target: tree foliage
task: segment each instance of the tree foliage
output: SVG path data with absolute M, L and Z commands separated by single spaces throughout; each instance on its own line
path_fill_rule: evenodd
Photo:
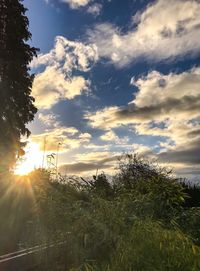
M 27 122 L 32 121 L 37 110 L 33 104 L 34 99 L 31 95 L 32 84 L 34 76 L 30 74 L 28 65 L 33 58 L 36 55 L 37 49 L 31 46 L 26 42 L 31 38 L 31 34 L 28 29 L 29 23 L 28 19 L 25 14 L 26 9 L 21 2 L 21 0 L 1 0 L 0 5 L 0 104 L 1 102 L 0 111 L 0 125 L 1 129 L 0 138 L 0 155 L 1 167 L 3 163 L 7 165 L 15 159 L 16 155 L 19 155 L 23 152 L 22 149 L 23 144 L 19 141 L 22 135 L 29 136 L 30 132 L 26 127 Z

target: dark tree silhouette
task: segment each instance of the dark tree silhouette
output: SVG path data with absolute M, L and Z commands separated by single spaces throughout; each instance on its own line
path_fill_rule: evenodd
M 20 156 L 23 152 L 23 144 L 20 140 L 21 136 L 30 136 L 30 131 L 25 127 L 28 122 L 32 121 L 37 110 L 33 103 L 34 99 L 31 95 L 32 81 L 33 83 L 34 76 L 29 73 L 29 63 L 37 53 L 37 49 L 31 46 L 26 42 L 31 38 L 31 34 L 28 29 L 29 23 L 28 19 L 25 14 L 27 9 L 23 5 L 21 0 L 1 0 L 0 3 L 0 172 L 3 170 L 8 169 L 15 160 L 17 156 Z
M 200 207 L 200 187 L 199 185 L 195 185 L 184 183 L 182 184 L 186 194 L 189 196 L 186 198 L 184 206 L 187 207 Z

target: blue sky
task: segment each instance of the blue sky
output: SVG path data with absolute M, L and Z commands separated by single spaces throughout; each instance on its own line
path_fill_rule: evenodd
M 120 154 L 127 151 L 139 153 L 151 159 L 157 159 L 163 165 L 173 167 L 177 174 L 191 178 L 200 174 L 199 168 L 200 162 L 200 61 L 200 3 L 196 0 L 159 0 L 155 1 L 139 0 L 37 0 L 25 0 L 24 4 L 28 9 L 27 15 L 30 21 L 30 30 L 32 34 L 31 44 L 41 49 L 39 55 L 31 64 L 32 71 L 36 74 L 32 93 L 36 100 L 36 105 L 39 109 L 34 122 L 29 125 L 32 135 L 29 140 L 31 145 L 37 147 L 40 158 L 33 162 L 36 167 L 41 163 L 44 137 L 46 137 L 46 155 L 56 152 L 58 143 L 61 142 L 59 158 L 59 165 L 62 172 L 72 174 L 93 174 L 97 168 L 109 173 L 112 171 Z M 27 146 L 27 157 L 30 157 L 31 148 Z

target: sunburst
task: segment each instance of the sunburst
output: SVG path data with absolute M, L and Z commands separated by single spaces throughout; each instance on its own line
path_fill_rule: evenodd
M 16 167 L 14 171 L 16 175 L 26 175 L 35 169 L 41 167 L 43 155 L 43 153 L 41 152 L 38 144 L 31 142 L 30 141 L 25 149 L 25 154 L 17 163 Z

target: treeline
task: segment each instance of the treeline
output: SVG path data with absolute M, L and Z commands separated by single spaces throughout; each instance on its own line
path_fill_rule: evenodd
M 190 183 L 186 183 L 184 181 L 182 184 L 184 188 L 186 193 L 188 196 L 185 200 L 184 206 L 187 207 L 200 207 L 200 183 L 199 185 Z
M 64 252 L 65 266 L 60 262 L 56 262 L 47 269 L 50 270 L 97 270 L 122 271 L 179 270 L 183 271 L 200 270 L 200 213 L 199 198 L 200 188 L 193 186 L 189 186 L 177 179 L 167 170 L 134 155 L 124 155 L 119 164 L 119 169 L 113 177 L 108 179 L 106 175 L 102 173 L 97 176 L 93 176 L 92 180 L 72 178 L 60 178 L 56 181 L 51 179 L 49 173 L 43 170 L 37 170 L 28 176 L 17 178 L 12 176 L 1 178 L 0 189 L 0 213 L 0 234 L 1 254 L 17 249 L 60 240 L 67 240 L 67 247 Z M 66 269 L 66 260 L 68 268 Z

